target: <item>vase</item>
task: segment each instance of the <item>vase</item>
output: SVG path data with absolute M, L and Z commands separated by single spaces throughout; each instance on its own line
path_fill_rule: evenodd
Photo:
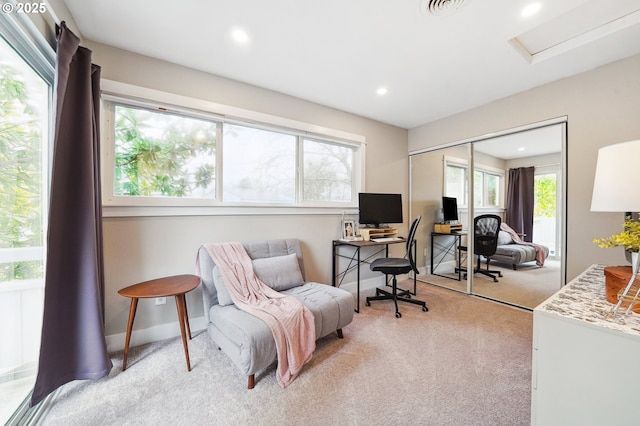
M 612 311 L 615 315 L 623 304 L 627 305 L 627 309 L 625 311 L 625 315 L 630 313 L 632 309 L 630 305 L 633 303 L 633 312 L 637 306 L 640 306 L 638 299 L 640 295 L 640 289 L 636 287 L 631 291 L 638 275 L 639 264 L 640 258 L 639 254 L 637 251 L 631 252 L 632 272 L 626 287 L 618 293 L 618 302 Z
M 608 266 L 604 268 L 605 282 L 605 295 L 608 302 L 614 305 L 618 304 L 618 295 L 628 284 L 633 273 L 631 266 Z M 632 310 L 633 312 L 640 313 L 640 305 L 636 305 Z M 629 303 L 623 303 L 619 306 L 626 309 Z

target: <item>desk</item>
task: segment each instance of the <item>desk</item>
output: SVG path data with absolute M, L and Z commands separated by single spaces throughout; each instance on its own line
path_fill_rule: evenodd
M 453 254 L 456 263 L 457 280 L 461 282 L 462 276 L 462 272 L 461 267 L 462 263 L 461 254 L 459 248 L 462 242 L 462 237 L 467 235 L 466 232 L 451 233 L 431 232 L 431 246 L 430 271 L 432 275 L 434 275 L 455 280 L 456 278 L 449 276 L 436 273 L 438 267 L 449 254 Z M 435 254 L 435 248 L 439 249 L 438 254 Z
M 129 315 L 124 350 L 123 365 L 122 370 L 126 370 L 128 352 L 132 329 L 139 298 L 150 298 L 175 296 L 176 303 L 183 344 L 188 371 L 192 370 L 191 369 L 185 330 L 185 325 L 188 332 L 189 339 L 192 339 L 191 335 L 185 298 L 186 293 L 196 288 L 200 283 L 200 277 L 193 275 L 178 275 L 151 280 L 136 284 L 122 289 L 117 292 L 124 297 L 131 298 L 130 310 Z
M 357 276 L 357 293 L 356 297 L 357 299 L 355 312 L 360 313 L 360 267 L 363 263 L 370 264 L 370 260 L 377 257 L 384 252 L 384 256 L 388 258 L 388 245 L 401 243 L 406 245 L 406 240 L 402 239 L 400 240 L 379 242 L 371 241 L 353 241 L 333 240 L 332 245 L 332 286 L 339 287 L 347 274 L 355 269 Z M 349 259 L 349 263 L 346 269 L 341 272 L 337 272 L 337 258 L 344 258 Z M 377 250 L 363 259 L 361 257 L 361 249 L 364 247 L 377 247 Z M 352 250 L 349 256 L 340 253 L 340 247 L 350 247 Z M 414 273 L 414 289 L 412 294 L 416 294 L 417 287 L 416 285 L 417 279 Z M 413 244 L 414 256 L 414 260 L 416 257 L 416 245 L 414 240 Z

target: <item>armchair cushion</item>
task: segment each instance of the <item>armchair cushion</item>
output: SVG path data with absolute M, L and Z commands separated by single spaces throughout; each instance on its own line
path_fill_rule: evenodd
M 234 304 L 229 292 L 224 281 L 222 274 L 218 266 L 214 266 L 213 271 L 213 281 L 217 294 L 218 304 L 222 306 L 226 306 Z
M 256 259 L 252 261 L 253 268 L 256 275 L 259 279 L 270 287 L 277 291 L 282 291 L 302 285 L 304 282 L 299 266 L 297 257 L 295 252 L 287 255 Z
M 277 291 L 282 291 L 302 285 L 304 282 L 300 269 L 296 253 L 292 253 L 287 255 L 255 259 L 251 261 L 256 276 L 267 285 Z M 213 267 L 213 279 L 218 299 L 218 303 L 222 306 L 232 305 L 233 301 L 230 295 L 218 266 Z

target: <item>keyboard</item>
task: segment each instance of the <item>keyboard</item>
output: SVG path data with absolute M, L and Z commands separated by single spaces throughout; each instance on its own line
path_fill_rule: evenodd
M 402 241 L 403 239 L 399 237 L 379 237 L 377 238 L 371 238 L 371 241 L 378 242 L 385 242 L 398 241 Z

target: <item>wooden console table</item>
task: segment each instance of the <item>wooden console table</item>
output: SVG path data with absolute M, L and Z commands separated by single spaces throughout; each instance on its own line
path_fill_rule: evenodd
M 200 277 L 193 275 L 179 275 L 160 278 L 136 284 L 122 289 L 118 291 L 120 295 L 131 298 L 130 309 L 124 349 L 124 353 L 122 370 L 126 370 L 128 352 L 134 319 L 139 298 L 151 298 L 175 296 L 177 310 L 188 371 L 191 371 L 185 328 L 185 326 L 190 340 L 192 338 L 188 319 L 187 307 L 185 299 L 185 294 L 196 288 L 200 283 Z
M 533 315 L 533 348 L 531 425 L 638 425 L 637 409 L 638 399 L 637 385 L 640 381 L 640 370 L 636 367 L 640 356 L 640 315 L 634 313 L 625 318 L 620 314 L 609 320 L 605 319 L 614 305 L 606 301 L 604 270 L 604 265 L 593 265 L 547 300 L 535 308 Z

